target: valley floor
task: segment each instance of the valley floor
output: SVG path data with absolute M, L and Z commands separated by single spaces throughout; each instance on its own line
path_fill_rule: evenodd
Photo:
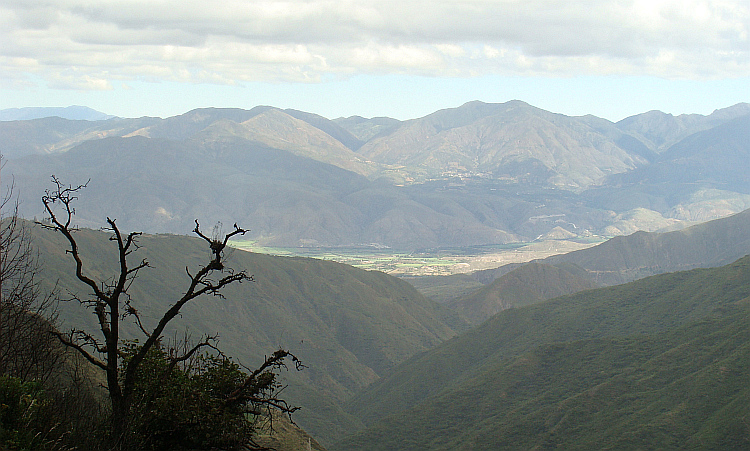
M 500 246 L 477 246 L 466 248 L 421 250 L 413 252 L 404 252 L 388 248 L 369 247 L 343 248 L 315 248 L 311 247 L 283 248 L 268 248 L 256 245 L 254 241 L 232 241 L 232 246 L 243 250 L 273 255 L 308 257 L 339 262 L 364 269 L 381 271 L 396 276 L 423 276 L 464 274 L 479 270 L 494 269 L 510 263 L 523 263 L 594 246 L 606 240 L 604 237 L 594 237 L 584 240 L 549 240 L 518 243 Z

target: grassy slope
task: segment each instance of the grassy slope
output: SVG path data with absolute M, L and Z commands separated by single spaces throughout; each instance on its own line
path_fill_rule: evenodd
M 392 367 L 414 354 L 430 348 L 455 334 L 445 319 L 455 320 L 445 308 L 425 298 L 407 283 L 379 272 L 370 272 L 331 262 L 310 259 L 274 257 L 235 250 L 229 260 L 234 269 L 245 269 L 255 277 L 255 282 L 233 286 L 225 291 L 226 298 L 208 297 L 196 300 L 186 306 L 168 336 L 187 328 L 196 340 L 202 334 L 220 334 L 220 348 L 250 367 L 257 366 L 264 355 L 282 346 L 294 353 L 309 367 L 300 373 L 290 371 L 284 375 L 290 386 L 285 395 L 293 402 L 304 407 L 296 419 L 319 439 L 329 440 L 356 424 L 341 411 L 338 404 L 383 374 Z M 153 327 L 161 312 L 178 297 L 186 282 L 185 267 L 196 268 L 199 263 L 206 261 L 208 251 L 201 240 L 169 235 L 141 236 L 139 252 L 132 257 L 134 262 L 146 257 L 153 268 L 142 270 L 130 293 L 147 327 Z M 51 283 L 59 279 L 62 292 L 81 290 L 80 284 L 72 282 L 73 266 L 66 257 L 58 236 L 40 230 L 36 239 L 46 266 L 46 279 Z M 109 277 L 114 269 L 114 252 L 104 233 L 82 229 L 77 235 L 89 273 L 99 279 Z M 95 331 L 94 315 L 73 302 L 61 304 L 61 317 L 68 326 L 83 326 Z M 126 320 L 125 336 L 137 336 L 135 326 Z
M 447 305 L 456 309 L 475 324 L 479 324 L 500 311 L 510 308 L 522 306 L 596 287 L 580 269 L 552 266 L 536 262 L 532 262 L 516 269 L 498 278 L 489 285 L 483 287 L 472 294 L 452 300 Z
M 730 436 L 740 439 L 749 437 L 737 412 L 747 415 L 746 388 L 750 350 L 747 346 L 750 286 L 750 256 L 723 268 L 660 275 L 621 286 L 588 291 L 523 308 L 504 311 L 475 329 L 405 363 L 356 398 L 350 406 L 352 412 L 372 428 L 342 444 L 341 449 L 388 449 L 389 440 L 404 439 L 399 449 L 482 448 L 507 443 L 509 447 L 547 447 L 561 442 L 565 448 L 586 448 L 609 439 L 615 447 L 670 445 L 684 441 L 716 443 Z M 398 414 L 377 423 L 389 414 Z M 729 433 L 720 428 L 734 428 Z

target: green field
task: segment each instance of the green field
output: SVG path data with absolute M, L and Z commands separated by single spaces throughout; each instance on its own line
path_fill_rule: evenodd
M 265 254 L 283 256 L 306 257 L 339 262 L 363 269 L 376 270 L 395 275 L 419 276 L 424 275 L 447 275 L 465 273 L 477 270 L 494 268 L 510 263 L 522 262 L 592 246 L 605 240 L 598 238 L 572 241 L 538 241 L 534 242 L 452 248 L 429 249 L 410 252 L 400 251 L 392 248 L 371 246 L 325 248 L 315 247 L 265 247 L 257 244 L 256 240 L 234 240 L 230 242 L 231 246 L 243 250 Z

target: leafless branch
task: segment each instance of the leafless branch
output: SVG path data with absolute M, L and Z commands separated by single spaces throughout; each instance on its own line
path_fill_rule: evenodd
M 57 331 L 52 331 L 53 334 L 66 346 L 74 349 L 80 353 L 83 357 L 91 363 L 100 368 L 106 371 L 107 367 L 106 363 L 96 358 L 89 353 L 80 345 L 71 339 L 69 339 L 61 333 Z

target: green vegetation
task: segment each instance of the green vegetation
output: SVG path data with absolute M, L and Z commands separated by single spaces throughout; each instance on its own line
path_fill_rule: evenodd
M 470 272 L 474 266 L 484 267 L 493 265 L 492 260 L 503 261 L 520 252 L 524 255 L 523 259 L 527 261 L 550 254 L 539 249 L 545 242 L 499 244 L 453 248 L 422 249 L 415 251 L 407 251 L 389 248 L 384 246 L 334 247 L 270 247 L 260 244 L 257 240 L 243 239 L 234 239 L 229 244 L 239 249 L 270 255 L 303 257 L 334 261 L 367 270 L 375 270 L 400 276 L 426 276 L 434 275 L 443 276 Z M 592 237 L 575 241 L 583 244 L 599 244 L 603 239 Z
M 243 269 L 253 276 L 253 282 L 227 287 L 223 299 L 213 296 L 204 297 L 186 305 L 182 314 L 164 334 L 169 337 L 186 330 L 193 335 L 218 334 L 220 348 L 239 363 L 251 368 L 258 367 L 270 349 L 288 348 L 307 366 L 303 372 L 281 371 L 280 381 L 286 385 L 285 398 L 292 405 L 305 407 L 294 415 L 295 421 L 324 443 L 359 427 L 358 422 L 341 409 L 341 403 L 404 360 L 449 338 L 468 327 L 454 312 L 424 297 L 406 282 L 379 272 L 366 271 L 338 263 L 299 257 L 278 257 L 236 250 L 228 255 L 228 264 L 238 270 Z M 139 312 L 145 327 L 152 326 L 171 300 L 181 295 L 179 289 L 186 281 L 185 267 L 194 267 L 204 261 L 208 252 L 200 239 L 174 235 L 144 235 L 139 238 L 138 257 L 147 258 L 152 268 L 142 270 L 129 293 L 140 305 Z M 45 263 L 46 282 L 58 281 L 61 290 L 80 294 L 80 286 L 73 278 L 73 266 L 65 254 L 59 236 L 33 228 L 34 237 Z M 107 233 L 82 229 L 75 233 L 87 266 L 98 278 L 117 270 Z M 97 324 L 94 315 L 73 303 L 62 303 L 60 307 L 60 318 L 64 327 L 95 328 Z M 139 338 L 140 331 L 134 323 L 124 320 L 122 334 L 125 339 Z
M 510 308 L 523 306 L 596 287 L 584 270 L 573 265 L 552 266 L 536 262 L 532 262 L 524 265 L 496 279 L 489 285 L 483 287 L 471 294 L 451 300 L 448 304 L 475 324 L 479 324 L 500 311 Z
M 605 236 L 728 215 L 750 205 L 747 171 L 749 118 L 747 104 L 706 116 L 676 117 L 653 111 L 615 124 L 595 117 L 567 118 L 515 101 L 496 105 L 473 102 L 411 121 L 354 118 L 331 121 L 310 113 L 272 108 L 196 110 L 174 118 L 120 119 L 91 123 L 50 119 L 2 124 L 0 134 L 12 159 L 7 166 L 27 196 L 28 218 L 38 213 L 37 192 L 52 171 L 74 181 L 96 176 L 97 189 L 82 207 L 81 226 L 97 227 L 107 215 L 120 218 L 122 230 L 188 232 L 195 218 L 239 222 L 253 229 L 252 241 L 236 243 L 257 252 L 230 252 L 232 267 L 255 276 L 254 282 L 188 304 L 164 334 L 220 334 L 221 346 L 234 360 L 197 357 L 192 366 L 173 368 L 163 348 L 128 348 L 130 362 L 146 362 L 135 387 L 122 377 L 144 403 L 133 403 L 133 442 L 144 448 L 229 446 L 249 439 L 248 404 L 233 406 L 224 418 L 217 393 L 243 378 L 235 362 L 256 368 L 270 349 L 289 348 L 310 367 L 301 374 L 284 372 L 256 380 L 258 390 L 289 385 L 284 393 L 293 404 L 306 406 L 296 419 L 324 442 L 333 443 L 350 431 L 363 431 L 340 444 L 368 448 L 430 449 L 533 448 L 739 448 L 747 446 L 747 322 L 748 316 L 747 259 L 718 270 L 671 274 L 605 290 L 591 290 L 544 302 L 548 298 L 592 287 L 588 278 L 606 286 L 665 272 L 729 263 L 750 252 L 748 213 L 671 234 L 636 233 L 584 251 L 519 268 L 504 267 L 483 274 L 455 275 L 498 264 L 494 254 L 518 254 L 504 262 L 514 264 L 564 251 L 563 246 L 586 246 Z M 107 321 L 101 302 L 89 311 L 72 302 L 61 306 L 60 319 L 90 346 L 116 363 L 118 341 L 154 329 L 186 283 L 185 268 L 198 268 L 208 255 L 204 242 L 156 234 L 138 242 L 154 270 L 143 269 L 127 300 L 137 305 L 119 335 L 106 346 L 87 333 Z M 34 379 L 48 369 L 20 365 L 38 350 L 21 339 L 1 363 L 4 414 L 0 439 L 6 448 L 61 448 L 46 418 L 54 418 L 87 448 L 82 430 L 103 438 L 102 431 L 61 414 L 90 408 L 96 418 L 109 416 L 90 386 L 67 398 Z M 46 267 L 43 284 L 89 302 L 73 277 L 74 269 L 58 238 L 34 231 Z M 110 295 L 119 266 L 106 235 L 83 229 L 77 232 L 88 273 Z M 2 337 L 49 337 L 50 325 L 35 318 L 24 331 L 9 321 L 1 325 Z M 28 308 L 12 308 L 0 313 L 24 322 Z M 372 269 L 408 277 L 429 299 L 404 282 Z M 232 430 L 197 423 L 193 413 Z M 61 374 L 43 373 L 61 387 Z M 483 324 L 471 331 L 465 318 Z M 69 380 L 97 380 L 99 373 Z M 306 445 L 299 433 L 293 446 Z M 99 367 L 116 373 L 118 365 Z
M 148 350 L 142 365 L 138 366 L 134 395 L 135 400 L 128 431 L 129 435 L 123 441 L 128 444 L 129 449 L 152 450 L 195 449 L 240 449 L 250 445 L 256 447 L 255 438 L 259 425 L 270 413 L 273 407 L 263 402 L 273 397 L 280 387 L 272 366 L 251 379 L 238 365 L 227 358 L 206 353 L 193 356 L 177 365 L 172 365 L 167 350 L 160 344 Z M 140 344 L 133 342 L 124 345 L 122 371 L 142 348 Z M 287 408 L 283 400 L 274 400 L 282 408 Z M 247 381 L 251 382 L 244 390 L 240 389 Z
M 91 328 L 72 328 L 66 331 L 50 327 L 47 335 L 58 339 L 61 346 L 105 374 L 107 395 L 106 414 L 99 416 L 97 423 L 102 431 L 97 448 L 117 450 L 144 449 L 170 450 L 223 448 L 229 450 L 259 447 L 252 442 L 256 424 L 251 416 L 258 417 L 274 410 L 290 414 L 298 409 L 279 396 L 282 385 L 276 381 L 276 371 L 286 367 L 285 359 L 293 360 L 298 370 L 302 366 L 294 355 L 281 348 L 266 358 L 255 370 L 244 373 L 215 347 L 215 338 L 205 332 L 196 344 L 188 338 L 165 345 L 164 332 L 174 318 L 183 313 L 183 308 L 201 297 L 210 296 L 222 298 L 227 287 L 253 280 L 244 270 L 234 270 L 225 263 L 227 242 L 231 237 L 247 232 L 235 224 L 233 230 L 223 235 L 215 230 L 211 239 L 202 232 L 196 219 L 194 231 L 209 253 L 198 265 L 186 268 L 187 280 L 181 286 L 185 288 L 156 314 L 154 324 L 144 324 L 138 300 L 133 298 L 131 288 L 138 285 L 138 272 L 151 267 L 147 259 L 132 256 L 139 248 L 140 232 L 123 233 L 114 220 L 108 217 L 106 230 L 115 256 L 108 263 L 118 268 L 100 278 L 84 263 L 77 235 L 79 228 L 73 225 L 76 200 L 86 185 L 68 186 L 52 175 L 53 188 L 46 190 L 42 200 L 47 217 L 37 224 L 42 230 L 60 235 L 63 243 L 62 249 L 69 259 L 80 294 L 71 294 L 69 300 L 92 313 L 98 325 Z M 127 319 L 136 325 L 144 342 L 133 344 L 123 341 L 120 326 Z M 218 351 L 219 357 L 198 354 L 207 349 Z
M 750 314 L 746 309 L 710 317 L 670 333 L 624 338 L 594 339 L 541 346 L 498 367 L 488 368 L 482 375 L 431 401 L 387 420 L 346 443 L 344 449 L 382 449 L 393 445 L 401 449 L 531 449 L 538 448 L 587 449 L 742 449 L 750 438 L 750 427 L 742 420 L 748 415 L 750 350 L 747 324 Z M 397 445 L 406 435 L 408 446 Z
M 0 449 L 8 449 L 31 450 L 43 448 L 46 444 L 44 433 L 46 428 L 43 419 L 46 413 L 45 408 L 48 402 L 44 395 L 41 383 L 32 381 L 25 382 L 19 378 L 0 374 Z
M 750 256 L 722 268 L 666 274 L 610 288 L 591 290 L 526 307 L 506 310 L 474 329 L 404 363 L 349 403 L 351 412 L 371 427 L 339 444 L 336 449 L 504 449 L 561 447 L 568 450 L 610 447 L 621 449 L 715 449 L 740 448 L 750 437 L 747 424 L 750 368 Z

